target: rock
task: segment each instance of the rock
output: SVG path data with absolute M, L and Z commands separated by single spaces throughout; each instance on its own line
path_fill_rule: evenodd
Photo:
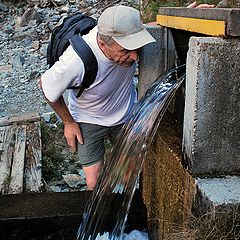
M 97 13 L 97 9 L 95 8 L 91 9 L 89 12 L 92 16 L 92 14 L 96 14 Z
M 5 29 L 5 33 L 8 34 L 10 34 L 14 32 L 14 30 L 12 26 L 8 25 L 7 25 Z
M 0 4 L 0 46 L 1 50 L 0 55 L 0 117 L 7 116 L 13 116 L 24 113 L 39 112 L 40 114 L 51 111 L 37 84 L 37 79 L 48 67 L 46 58 L 47 54 L 47 47 L 50 41 L 50 35 L 52 30 L 60 20 L 63 14 L 67 15 L 78 11 L 85 12 L 93 17 L 98 18 L 106 6 L 105 1 L 85 0 L 39 0 L 17 1 L 6 1 L 2 0 Z M 124 1 L 119 3 L 131 5 Z M 112 2 L 108 1 L 109 7 Z M 134 2 L 136 0 L 127 0 Z
M 40 46 L 40 42 L 37 40 L 38 41 L 33 41 L 32 44 L 32 48 L 36 50 L 38 50 Z
M 70 13 L 71 11 L 71 10 L 69 6 L 70 5 L 64 5 L 66 6 L 61 7 L 59 11 L 61 13 Z
M 77 188 L 82 185 L 85 185 L 85 181 L 80 175 L 76 174 L 66 174 L 68 175 L 64 175 L 62 176 L 64 180 L 69 186 L 69 187 L 73 188 Z
M 54 114 L 54 112 L 46 112 L 48 113 L 43 113 L 41 116 L 42 119 L 47 123 L 49 123 L 51 119 L 52 114 Z
M 8 6 L 6 4 L 0 3 L 0 11 L 7 12 L 8 12 Z
M 41 18 L 39 14 L 38 14 L 34 8 L 28 8 L 24 13 L 22 17 L 18 17 L 16 22 L 16 26 L 18 27 L 22 27 L 27 25 L 28 24 L 30 20 L 39 20 L 40 22 Z

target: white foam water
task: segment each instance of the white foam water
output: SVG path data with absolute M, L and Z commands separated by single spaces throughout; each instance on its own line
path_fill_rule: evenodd
M 134 230 L 132 231 L 128 234 L 124 233 L 122 236 L 122 240 L 149 240 L 148 234 L 145 232 L 141 232 L 137 230 Z M 109 233 L 105 233 L 102 235 L 100 237 L 98 233 L 98 236 L 96 238 L 96 240 L 109 240 Z

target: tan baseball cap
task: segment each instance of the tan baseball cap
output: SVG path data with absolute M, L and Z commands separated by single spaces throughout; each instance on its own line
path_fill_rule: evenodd
M 97 27 L 100 34 L 107 36 L 111 36 L 117 43 L 123 47 L 128 50 L 132 50 L 137 49 L 149 43 L 156 41 L 144 27 L 141 19 L 139 11 L 131 7 L 120 5 L 115 6 L 107 8 L 101 15 L 98 21 Z

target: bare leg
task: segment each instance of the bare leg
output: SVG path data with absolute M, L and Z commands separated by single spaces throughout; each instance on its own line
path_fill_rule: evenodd
M 83 168 L 85 174 L 87 186 L 88 190 L 93 190 L 97 182 L 98 176 L 99 178 L 100 173 L 103 163 L 103 161 L 100 161 L 90 166 L 84 167 Z

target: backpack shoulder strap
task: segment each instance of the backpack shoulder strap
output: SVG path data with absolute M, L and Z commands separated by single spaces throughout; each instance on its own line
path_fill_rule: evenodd
M 86 88 L 90 87 L 90 86 L 95 80 L 97 74 L 98 68 L 98 63 L 96 58 L 90 47 L 88 45 L 79 34 L 76 34 L 72 36 L 70 40 L 69 40 L 71 45 L 76 52 L 82 60 L 85 68 L 85 72 L 82 83 L 81 84 L 80 89 L 76 97 L 78 98 Z

